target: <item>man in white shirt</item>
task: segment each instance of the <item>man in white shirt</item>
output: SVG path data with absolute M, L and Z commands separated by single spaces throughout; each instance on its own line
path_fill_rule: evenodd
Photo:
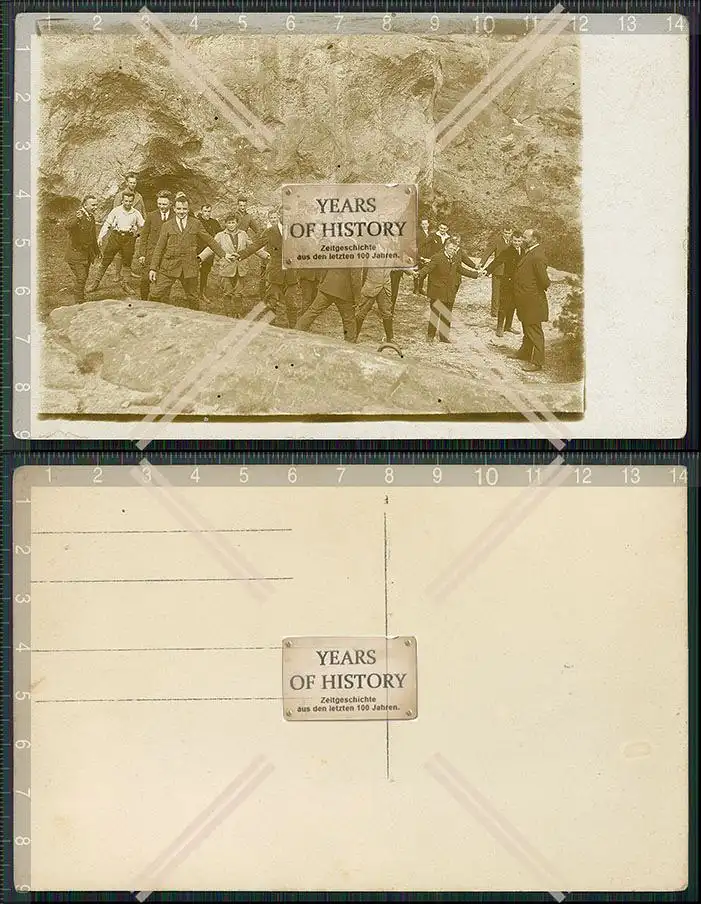
M 92 292 L 96 291 L 107 269 L 117 254 L 119 254 L 122 266 L 128 271 L 130 270 L 135 248 L 136 238 L 139 229 L 144 226 L 144 217 L 134 206 L 134 193 L 129 190 L 125 190 L 122 195 L 122 204 L 110 211 L 104 221 L 98 237 L 98 243 L 102 249 L 102 257 L 101 266 L 96 281 L 87 291 Z M 121 288 L 129 294 L 131 290 L 121 273 L 119 277 Z

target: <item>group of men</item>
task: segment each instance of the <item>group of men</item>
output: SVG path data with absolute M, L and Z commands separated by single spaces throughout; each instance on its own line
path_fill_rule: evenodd
M 261 228 L 248 211 L 246 196 L 239 196 L 236 208 L 217 221 L 208 202 L 193 216 L 185 193 L 158 192 L 155 210 L 146 214 L 135 173 L 127 176 L 98 232 L 95 218 L 99 202 L 95 196 L 85 196 L 78 212 L 65 223 L 69 238 L 66 259 L 74 274 L 76 302 L 98 289 L 106 271 L 117 257 L 117 278 L 126 294 L 133 292 L 125 275 L 130 273 L 135 256 L 141 266 L 140 297 L 167 303 L 174 282 L 181 282 L 188 306 L 196 310 L 207 296 L 210 274 L 216 275 L 219 297 L 228 315 L 242 318 L 260 297 L 275 316 L 274 324 L 307 331 L 318 316 L 333 305 L 340 315 L 345 341 L 356 342 L 368 313 L 375 307 L 381 319 L 387 343 L 394 344 L 394 313 L 402 276 L 412 275 L 414 295 L 426 295 L 430 303 L 427 339 L 450 343 L 451 314 L 462 278 L 492 277 L 491 315 L 497 318 L 497 336 L 513 331 L 514 312 L 523 324 L 523 345 L 511 356 L 522 360 L 528 369 L 541 369 L 545 360 L 542 322 L 548 320 L 547 290 L 549 282 L 539 234 L 534 228 L 519 232 L 507 227 L 491 241 L 478 265 L 466 254 L 458 237 L 451 235 L 445 222 L 434 231 L 425 217 L 420 223 L 418 248 L 420 265 L 408 271 L 382 268 L 284 269 L 282 263 L 282 228 L 278 209 L 269 212 L 267 227 Z M 93 283 L 87 287 L 90 266 L 99 259 L 99 268 Z M 250 259 L 254 254 L 260 261 L 255 268 Z

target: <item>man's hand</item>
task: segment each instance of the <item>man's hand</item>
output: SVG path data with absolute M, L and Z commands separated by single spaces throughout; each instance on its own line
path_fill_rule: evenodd
M 140 265 L 143 265 L 145 262 L 145 256 L 140 256 L 138 260 Z
M 238 255 L 232 252 L 224 254 L 227 261 L 232 262 L 236 261 L 238 259 Z
M 149 273 L 149 281 L 151 282 L 155 282 L 156 280 L 156 270 L 150 270 Z
M 264 250 L 261 250 L 260 255 L 261 259 L 268 260 L 270 257 L 270 253 Z

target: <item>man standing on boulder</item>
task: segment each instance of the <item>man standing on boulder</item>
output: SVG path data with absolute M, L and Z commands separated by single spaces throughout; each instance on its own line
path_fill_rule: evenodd
M 174 281 L 180 281 L 186 296 L 187 303 L 193 310 L 199 310 L 199 269 L 198 248 L 208 246 L 219 257 L 234 261 L 235 255 L 225 253 L 217 241 L 212 237 L 195 217 L 189 214 L 189 201 L 184 195 L 178 194 L 175 201 L 174 210 L 175 216 L 171 216 L 162 226 L 159 238 L 153 253 L 150 264 L 149 280 L 153 283 L 151 299 L 158 302 L 167 299 Z
M 144 226 L 144 218 L 140 212 L 133 207 L 134 195 L 132 191 L 126 189 L 122 194 L 122 204 L 110 211 L 104 221 L 97 240 L 100 245 L 106 239 L 102 254 L 102 262 L 96 281 L 87 291 L 92 292 L 96 291 L 105 273 L 115 256 L 120 255 L 121 264 L 130 272 L 136 241 L 136 236 L 139 229 Z M 131 289 L 121 273 L 120 283 L 122 290 L 129 294 Z
M 75 303 L 82 303 L 85 299 L 85 288 L 91 263 L 99 256 L 99 250 L 95 217 L 97 206 L 97 199 L 93 196 L 89 195 L 84 198 L 80 210 L 66 221 L 65 225 L 69 238 L 66 254 L 66 260 L 75 277 Z

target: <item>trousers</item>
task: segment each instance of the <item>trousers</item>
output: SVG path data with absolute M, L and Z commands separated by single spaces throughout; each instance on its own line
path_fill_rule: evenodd
M 345 341 L 352 342 L 356 341 L 357 331 L 354 302 L 336 297 L 319 290 L 313 302 L 301 316 L 297 322 L 297 329 L 302 330 L 308 330 L 314 320 L 330 306 L 335 305 L 341 317 Z

